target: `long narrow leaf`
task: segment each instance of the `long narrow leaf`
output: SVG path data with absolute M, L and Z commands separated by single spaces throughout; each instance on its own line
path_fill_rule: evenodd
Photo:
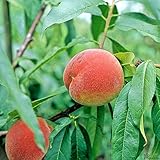
M 11 107 L 12 105 L 12 110 L 16 109 L 18 112 L 23 121 L 32 129 L 35 135 L 35 139 L 39 147 L 44 150 L 44 139 L 42 133 L 39 128 L 37 119 L 32 107 L 31 100 L 27 96 L 22 93 L 19 87 L 15 76 L 11 65 L 7 57 L 4 53 L 0 53 L 0 82 L 7 88 L 8 92 L 8 102 L 9 100 Z
M 123 89 L 118 97 L 116 102 L 113 116 L 113 120 L 112 129 L 113 137 L 112 141 L 113 147 L 112 151 L 113 155 L 112 155 L 114 160 L 131 160 L 136 159 L 138 153 L 139 147 L 139 132 L 138 128 L 136 128 L 133 122 L 130 112 L 128 108 L 128 95 L 130 88 L 131 84 L 129 82 Z
M 45 158 L 45 160 L 70 160 L 71 150 L 71 135 L 69 130 L 70 128 L 71 127 L 67 126 L 65 127 L 56 135 L 54 139 L 53 138 L 52 146 L 49 150 Z
M 150 105 L 152 99 L 155 92 L 156 82 L 156 73 L 154 65 L 151 61 L 147 61 L 147 62 L 141 64 L 137 69 L 136 73 L 133 78 L 131 82 L 131 88 L 128 97 L 128 104 L 131 115 L 135 124 L 139 127 L 140 123 L 141 117 L 144 112 Z
M 88 1 L 80 0 L 73 0 L 75 1 L 67 0 L 63 0 L 57 7 L 53 7 L 51 11 L 49 13 L 45 19 L 44 28 L 45 29 L 54 24 L 59 24 L 65 22 L 74 18 L 84 12 L 88 11 L 90 8 L 98 6 L 99 4 L 103 4 L 104 3 L 103 0 L 86 0 Z

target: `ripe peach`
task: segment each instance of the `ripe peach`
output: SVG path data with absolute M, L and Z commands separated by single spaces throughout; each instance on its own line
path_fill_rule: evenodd
M 115 57 L 114 55 L 107 51 L 102 49 L 88 49 L 79 53 L 73 57 L 65 68 L 63 77 L 64 83 L 67 88 L 68 89 L 71 96 L 75 101 L 83 105 L 90 106 L 99 106 L 104 105 L 104 104 L 109 102 L 115 98 L 123 87 L 124 79 L 123 71 L 121 66 L 119 62 Z
M 34 135 L 30 128 L 21 120 L 19 120 L 10 128 L 6 137 L 6 141 L 5 146 L 6 152 L 9 159 L 10 160 L 40 160 L 44 157 L 45 153 L 42 152 L 37 146 L 34 140 Z M 39 117 L 38 120 L 40 128 L 44 136 L 45 140 L 46 150 L 48 149 L 49 145 L 49 136 L 51 131 L 47 123 L 44 119 Z

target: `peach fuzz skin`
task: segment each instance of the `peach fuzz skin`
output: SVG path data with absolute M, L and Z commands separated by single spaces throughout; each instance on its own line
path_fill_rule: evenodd
M 45 153 L 42 152 L 37 146 L 34 140 L 34 135 L 30 128 L 21 120 L 19 120 L 10 128 L 6 137 L 5 149 L 6 149 L 7 156 L 9 160 L 42 160 L 43 156 L 44 158 Z M 40 127 L 45 139 L 46 150 L 46 152 L 49 146 L 49 136 L 51 132 L 50 128 L 49 128 L 47 123 L 44 119 L 39 117 L 38 120 Z
M 79 53 L 73 57 L 67 65 L 64 71 L 63 77 L 64 83 L 66 87 L 69 91 L 70 95 L 77 103 L 88 106 L 100 106 L 110 102 L 112 100 L 118 95 L 123 86 L 124 82 L 124 77 L 122 68 L 119 62 L 115 57 L 114 55 L 107 51 L 102 49 L 88 49 Z

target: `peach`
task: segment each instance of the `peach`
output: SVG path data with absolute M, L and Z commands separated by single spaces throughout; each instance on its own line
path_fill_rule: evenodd
M 107 51 L 102 49 L 87 49 L 75 55 L 70 61 L 67 65 L 64 71 L 63 77 L 64 83 L 66 87 L 69 91 L 70 95 L 77 103 L 88 106 L 100 106 L 111 101 L 112 100 L 118 95 L 123 86 L 124 82 L 124 77 L 122 68 L 119 62 L 115 57 L 114 55 Z
M 10 128 L 6 137 L 6 141 L 5 146 L 6 152 L 9 160 L 42 160 L 43 156 L 44 158 L 45 153 L 42 152 L 37 146 L 34 140 L 34 135 L 30 128 L 21 120 L 19 120 Z M 46 150 L 48 149 L 49 145 L 49 136 L 51 131 L 47 123 L 44 119 L 39 117 L 38 120 L 40 128 L 44 136 L 45 140 Z

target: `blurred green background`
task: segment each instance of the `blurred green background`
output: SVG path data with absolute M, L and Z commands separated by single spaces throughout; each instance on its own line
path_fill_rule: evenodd
M 24 56 L 20 59 L 19 66 L 15 70 L 17 77 L 21 77 L 24 73 L 26 71 L 30 69 L 40 60 L 46 55 L 51 53 L 57 47 L 61 47 L 66 45 L 72 39 L 79 36 L 83 36 L 89 39 L 93 39 L 91 31 L 91 15 L 86 13 L 85 13 L 72 20 L 62 24 L 57 24 L 52 26 L 43 32 L 42 31 L 45 15 L 43 17 L 34 34 L 34 38 L 29 47 L 25 52 Z M 78 44 L 72 48 L 67 50 L 63 52 L 57 56 L 47 64 L 33 74 L 30 78 L 25 85 L 21 86 L 21 89 L 34 100 L 44 97 L 48 95 L 61 86 L 63 86 L 63 72 L 66 65 L 70 58 L 83 49 L 99 47 L 94 43 L 90 42 L 83 44 Z M 118 42 L 129 51 L 133 52 L 138 59 L 144 60 L 151 59 L 156 63 L 160 63 L 160 44 L 150 37 L 146 35 L 145 36 L 134 29 L 126 31 L 121 30 L 117 27 L 115 27 L 109 31 L 108 35 Z M 30 12 L 28 16 L 21 7 L 17 6 L 13 3 L 14 4 L 10 5 L 12 30 L 13 57 L 15 57 L 17 49 L 21 46 L 26 34 L 33 19 L 36 14 L 37 9 L 33 7 L 31 11 L 35 11 L 32 13 Z M 37 115 L 48 118 L 54 115 L 60 111 L 74 104 L 67 92 L 66 93 L 57 96 L 48 101 L 40 106 L 36 111 Z M 119 14 L 127 12 L 136 11 L 144 13 L 149 16 L 153 18 L 153 13 L 148 5 L 139 0 L 139 2 L 133 1 L 121 1 L 117 3 Z M 108 160 L 111 158 L 111 124 L 112 120 L 107 106 L 106 111 L 103 146 L 102 146 L 100 155 Z M 96 108 L 84 108 L 81 120 L 84 124 L 88 124 L 87 129 L 91 137 L 91 141 L 93 141 L 94 133 L 94 129 L 96 116 Z M 4 23 L 2 10 L 2 1 L 0 1 L 0 46 L 5 53 L 5 44 Z M 146 119 L 146 131 L 148 137 L 152 137 L 152 124 L 150 124 L 150 114 Z M 104 48 L 112 52 L 112 45 L 111 41 L 107 39 Z M 88 120 L 84 115 L 88 115 L 88 113 L 91 113 L 92 117 Z M 98 39 L 101 40 L 101 34 Z M 147 150 L 148 153 L 148 147 Z

